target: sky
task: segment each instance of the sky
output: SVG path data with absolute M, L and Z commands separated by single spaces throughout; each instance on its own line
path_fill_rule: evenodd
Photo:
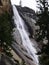
M 37 9 L 36 5 L 37 6 L 36 0 L 21 0 L 22 4 L 22 7 L 26 6 L 36 11 Z M 20 4 L 20 0 L 11 0 L 12 4 L 13 6 L 13 4 L 18 5 Z

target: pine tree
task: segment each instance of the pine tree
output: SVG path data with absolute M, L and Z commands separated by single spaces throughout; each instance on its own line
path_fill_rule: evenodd
M 40 29 L 39 30 L 37 34 L 38 36 L 37 41 L 43 40 L 42 41 L 46 38 L 48 41 L 47 45 L 45 46 L 48 48 L 45 52 L 45 53 L 49 54 L 49 52 L 47 53 L 48 50 L 49 50 L 48 46 L 49 48 L 49 16 L 48 5 L 48 1 L 46 0 L 40 0 L 36 2 L 40 2 L 38 5 L 40 10 L 39 11 L 37 14 L 38 18 L 36 25 L 38 25 Z M 36 31 L 37 31 L 37 30 L 36 29 Z
M 12 56 L 10 52 L 11 49 L 10 48 L 11 45 L 13 40 L 13 35 L 12 37 L 13 30 L 12 21 L 12 17 L 8 12 L 4 12 L 1 16 L 0 14 L 0 52 L 5 54 L 9 56 Z
M 49 9 L 48 0 L 38 0 L 37 3 L 38 1 L 38 5 L 39 11 L 38 10 L 37 14 L 38 19 L 36 25 L 38 25 L 40 29 L 35 31 L 37 32 L 37 38 L 36 40 L 39 42 L 42 40 L 43 41 L 44 39 L 48 41 L 45 45 L 44 42 L 43 43 L 43 45 L 40 53 L 39 51 L 37 54 L 42 54 L 40 58 L 40 61 L 41 65 L 49 65 L 49 12 L 48 7 Z

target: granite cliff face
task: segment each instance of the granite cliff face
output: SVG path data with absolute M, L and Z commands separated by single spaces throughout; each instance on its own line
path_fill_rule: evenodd
M 31 9 L 28 7 L 26 7 L 16 6 L 20 14 L 21 13 L 25 15 L 26 14 L 30 17 L 34 19 L 35 19 L 35 11 Z
M 26 7 L 23 8 L 23 7 L 20 7 L 20 6 L 13 6 L 13 13 L 14 13 L 14 16 L 13 19 L 14 19 L 14 23 L 15 23 L 16 27 L 14 28 L 15 31 L 14 31 L 13 35 L 16 42 L 17 42 L 17 44 L 15 43 L 12 44 L 12 46 L 15 51 L 28 65 L 36 65 L 36 60 L 35 60 L 35 63 L 33 61 L 34 61 L 34 59 L 37 59 L 37 65 L 38 65 L 38 58 L 36 57 L 36 53 L 35 56 L 34 56 L 34 52 L 35 50 L 32 49 L 30 48 L 33 48 L 37 50 L 38 47 L 37 47 L 38 46 L 35 40 L 33 39 L 35 34 L 35 23 L 36 23 L 36 18 L 33 18 L 33 14 L 36 17 L 35 15 L 35 12 L 32 10 Z M 34 59 L 32 58 L 34 56 L 35 58 Z M 31 47 L 29 45 L 31 44 Z M 34 12 L 32 13 L 32 12 Z M 29 15 L 31 15 L 29 16 Z M 30 54 L 30 53 L 32 53 Z M 29 13 L 29 14 L 28 14 Z M 33 52 L 32 51 L 33 51 Z M 32 55 L 33 55 L 33 56 Z
M 39 49 L 38 46 L 37 42 L 33 39 L 35 39 L 35 32 L 36 34 L 35 30 L 39 27 L 37 26 L 38 27 L 35 26 L 37 15 L 36 17 L 35 11 L 27 7 L 16 6 L 17 5 L 15 5 L 19 13 L 19 14 L 22 18 L 24 21 L 25 26 L 24 26 L 29 36 L 29 37 L 33 43 L 34 43 L 36 48 Z M 18 43 L 22 43 L 21 37 L 18 30 L 17 30 L 15 34 L 17 33 L 17 36 L 14 38 L 16 38 Z
M 36 42 L 33 38 L 34 38 L 36 26 L 35 27 L 36 20 L 36 16 L 35 11 L 27 7 L 16 6 L 17 5 L 15 5 L 17 9 L 19 13 L 19 14 L 24 21 L 25 26 L 24 26 L 32 42 L 34 42 L 34 43 L 37 49 L 37 45 L 38 46 Z M 20 35 L 19 31 L 15 28 L 13 28 L 17 30 L 14 32 L 15 36 L 14 38 L 16 39 L 17 43 L 22 44 L 21 36 Z M 20 44 L 20 46 L 21 46 L 21 45 Z
M 27 7 L 16 6 L 19 13 L 22 18 L 25 22 L 24 21 L 25 26 L 25 30 L 26 28 L 29 33 L 31 38 L 32 37 L 33 37 L 34 34 L 35 36 L 35 29 L 36 17 L 35 11 Z

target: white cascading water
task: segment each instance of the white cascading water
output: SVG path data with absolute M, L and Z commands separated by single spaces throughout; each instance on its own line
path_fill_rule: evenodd
M 37 52 L 35 48 L 32 44 L 33 44 L 30 40 L 28 35 L 24 27 L 24 22 L 22 18 L 20 16 L 18 12 L 16 7 L 14 5 L 13 7 L 14 19 L 14 23 L 15 23 L 20 34 L 22 39 L 22 43 L 25 48 L 30 56 L 31 56 L 36 65 L 39 65 L 38 56 L 36 54 Z

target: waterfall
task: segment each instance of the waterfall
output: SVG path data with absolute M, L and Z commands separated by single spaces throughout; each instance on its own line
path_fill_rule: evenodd
M 28 35 L 24 27 L 24 21 L 20 16 L 18 12 L 16 7 L 14 5 L 13 7 L 14 19 L 14 23 L 16 24 L 16 28 L 17 28 L 21 36 L 22 40 L 22 44 L 27 51 L 28 55 L 30 55 L 30 56 L 33 60 L 35 64 L 35 65 L 39 65 L 38 56 L 36 54 L 37 52 L 35 48 L 32 44 L 33 44 L 30 40 Z

